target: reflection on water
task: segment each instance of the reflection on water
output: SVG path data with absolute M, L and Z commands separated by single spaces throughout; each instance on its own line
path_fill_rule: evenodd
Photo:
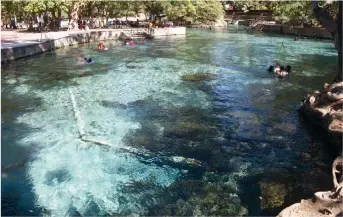
M 256 34 L 199 31 L 189 30 L 185 38 L 156 40 L 133 46 L 121 46 L 107 42 L 110 49 L 105 52 L 97 52 L 95 43 L 59 50 L 55 53 L 36 56 L 14 62 L 2 70 L 2 165 L 26 162 L 25 167 L 2 174 L 3 215 L 34 215 L 49 214 L 58 216 L 65 215 L 127 215 L 133 213 L 140 215 L 254 215 L 267 214 L 274 215 L 283 207 L 311 194 L 314 190 L 325 189 L 331 185 L 327 170 L 331 157 L 321 151 L 326 144 L 321 137 L 316 137 L 299 119 L 296 110 L 303 95 L 331 80 L 336 69 L 337 54 L 332 43 L 325 41 L 304 40 L 295 42 L 291 38 Z M 266 72 L 266 68 L 273 63 L 279 54 L 282 41 L 286 49 L 280 63 L 291 65 L 294 71 L 290 77 L 285 79 L 276 79 Z M 78 138 L 81 124 L 90 139 L 107 142 L 111 147 L 106 148 L 82 141 Z M 75 58 L 80 55 L 91 56 L 95 61 L 94 65 L 76 66 Z M 75 95 L 77 109 L 83 122 L 76 121 L 70 94 Z M 208 79 L 204 76 L 213 74 L 215 79 Z M 203 73 L 197 77 L 184 75 Z M 311 182 L 320 178 L 321 182 Z

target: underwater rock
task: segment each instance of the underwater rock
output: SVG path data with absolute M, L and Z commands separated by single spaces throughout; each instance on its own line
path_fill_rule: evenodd
M 285 185 L 283 184 L 272 182 L 262 182 L 260 183 L 261 197 L 261 208 L 264 209 L 280 207 L 284 202 L 284 200 L 286 193 Z
M 216 79 L 216 75 L 211 73 L 197 73 L 195 74 L 189 74 L 181 76 L 182 78 L 182 80 L 187 81 L 195 81 L 193 82 L 206 81 L 214 80 Z
M 197 166 L 201 166 L 202 162 L 201 164 L 201 161 L 195 159 L 189 158 L 185 158 L 181 156 L 176 156 L 172 158 L 174 162 L 181 163 L 185 163 L 191 165 Z
M 125 104 L 115 101 L 102 100 L 98 103 L 103 106 L 109 108 L 116 108 L 125 109 L 133 107 L 143 105 L 145 105 L 149 102 L 146 100 L 138 100 Z
M 128 103 L 128 107 L 132 107 L 137 106 L 144 105 L 148 104 L 148 100 L 141 99 L 143 100 L 138 100 L 131 102 Z
M 126 65 L 126 68 L 133 69 L 137 68 L 137 66 L 130 65 Z
M 328 131 L 331 141 L 338 146 L 339 149 L 341 149 L 341 145 L 343 130 L 343 117 L 342 113 L 343 97 L 343 82 L 338 82 L 331 85 L 325 84 L 323 89 L 319 91 L 315 91 L 311 94 L 308 94 L 302 101 L 300 109 L 299 107 L 299 112 L 308 118 L 312 122 Z
M 209 173 L 205 172 L 202 180 L 180 180 L 174 183 L 167 189 L 164 192 L 168 201 L 166 204 L 158 204 L 161 209 L 157 210 L 155 206 L 153 213 L 158 216 L 164 216 L 171 213 L 175 216 L 240 216 L 247 215 L 248 213 L 247 209 L 241 205 L 241 201 L 237 195 L 227 192 L 223 187 L 223 177 L 217 173 Z M 167 190 L 168 194 L 165 193 Z
M 210 131 L 210 127 L 207 126 L 198 122 L 192 121 L 180 121 L 172 125 L 170 125 L 165 128 L 165 133 L 168 134 L 174 134 L 180 136 L 186 136 L 199 135 Z
M 291 197 L 297 196 L 295 189 L 296 182 L 295 181 L 290 174 L 291 174 L 291 171 L 286 171 L 279 169 L 271 168 L 273 169 L 268 169 L 263 171 L 261 179 L 258 183 L 260 191 L 259 200 L 260 198 L 260 207 L 264 215 L 271 215 L 275 214 L 279 212 L 287 205 L 286 198 Z
M 115 108 L 126 109 L 127 107 L 127 105 L 114 101 L 101 100 L 100 102 L 100 106 L 101 105 L 104 107 L 111 108 Z
M 287 123 L 279 123 L 277 124 L 276 124 L 272 127 L 276 130 L 278 130 L 289 133 L 294 133 L 296 130 L 296 126 L 295 124 Z
M 303 200 L 299 203 L 294 204 L 286 208 L 279 213 L 277 217 L 290 217 L 288 216 L 297 217 L 302 217 L 313 216 L 322 217 L 327 216 L 333 217 L 342 216 L 343 210 L 342 201 L 343 203 L 343 190 L 342 192 L 343 184 L 343 170 L 342 172 L 343 164 L 343 157 L 339 157 L 333 162 L 332 169 L 333 180 L 334 186 L 334 190 L 332 191 L 318 192 L 314 194 L 312 199 Z M 340 177 L 336 177 L 336 173 L 340 173 Z

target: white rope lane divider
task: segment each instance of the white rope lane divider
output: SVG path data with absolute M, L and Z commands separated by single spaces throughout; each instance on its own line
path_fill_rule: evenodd
M 76 100 L 75 99 L 75 95 L 73 93 L 71 88 L 69 86 L 68 88 L 72 105 L 74 113 L 77 123 L 79 134 L 79 138 L 81 138 L 81 139 L 85 136 L 84 123 L 81 117 L 80 112 L 77 108 Z
M 97 145 L 106 146 L 112 147 L 112 145 L 106 142 L 100 141 L 98 141 L 91 139 L 86 138 L 85 125 L 81 115 L 81 113 L 77 106 L 77 104 L 75 96 L 71 88 L 72 87 L 68 87 L 69 93 L 70 93 L 70 97 L 72 104 L 74 114 L 77 124 L 79 135 L 80 140 L 84 142 L 89 142 L 93 143 Z
M 153 155 L 151 152 L 143 148 L 144 149 L 138 149 L 133 147 L 123 146 L 119 147 L 115 147 L 109 143 L 105 141 L 100 141 L 89 138 L 86 138 L 86 135 L 84 122 L 82 118 L 80 110 L 77 108 L 77 104 L 75 96 L 71 88 L 72 87 L 68 87 L 73 108 L 74 115 L 77 122 L 77 125 L 79 133 L 79 139 L 83 142 L 92 143 L 96 145 L 111 149 L 115 149 L 133 154 L 139 155 L 141 156 L 150 157 Z M 206 167 L 206 164 L 201 161 L 196 159 L 179 156 L 163 156 L 163 154 L 155 153 L 154 154 L 158 154 L 160 158 L 163 158 L 164 160 L 176 163 L 186 164 L 191 165 L 197 167 Z

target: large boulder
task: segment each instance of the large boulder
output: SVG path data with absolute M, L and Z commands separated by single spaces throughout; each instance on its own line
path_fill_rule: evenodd
M 315 193 L 312 199 L 303 200 L 299 203 L 294 204 L 288 207 L 282 211 L 280 213 L 277 217 L 305 217 L 309 216 L 326 217 L 331 217 L 342 216 L 343 212 L 343 208 L 342 204 L 343 200 L 343 190 L 342 192 L 343 184 L 343 178 L 342 174 L 343 174 L 342 168 L 343 164 L 343 157 L 338 157 L 334 162 L 332 168 L 333 181 L 334 185 L 334 190 L 332 191 L 319 192 Z M 337 177 L 336 173 L 340 173 L 340 177 Z
M 315 91 L 311 94 L 308 94 L 303 100 L 300 107 L 299 112 L 305 115 L 312 122 L 328 131 L 330 137 L 334 143 L 341 147 L 342 136 L 343 132 L 343 112 L 342 108 L 343 102 L 343 82 L 339 82 L 331 85 L 325 83 L 324 89 Z

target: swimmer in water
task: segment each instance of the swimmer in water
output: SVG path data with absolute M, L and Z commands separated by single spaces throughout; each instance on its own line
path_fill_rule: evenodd
M 127 40 L 129 41 L 125 40 L 124 43 L 124 45 L 133 45 L 134 43 L 134 41 L 132 40 Z
M 77 60 L 80 64 L 88 64 L 92 62 L 93 61 L 92 58 L 88 57 L 87 59 L 87 57 L 83 57 L 82 59 L 82 57 L 78 57 Z
M 98 48 L 100 50 L 104 50 L 105 48 L 104 44 L 100 42 L 99 41 Z
M 104 44 L 101 42 L 99 42 L 98 47 L 99 50 L 108 50 L 108 48 L 106 48 Z
M 93 60 L 89 57 L 90 58 L 84 57 L 85 62 L 87 63 L 91 63 L 92 61 Z

